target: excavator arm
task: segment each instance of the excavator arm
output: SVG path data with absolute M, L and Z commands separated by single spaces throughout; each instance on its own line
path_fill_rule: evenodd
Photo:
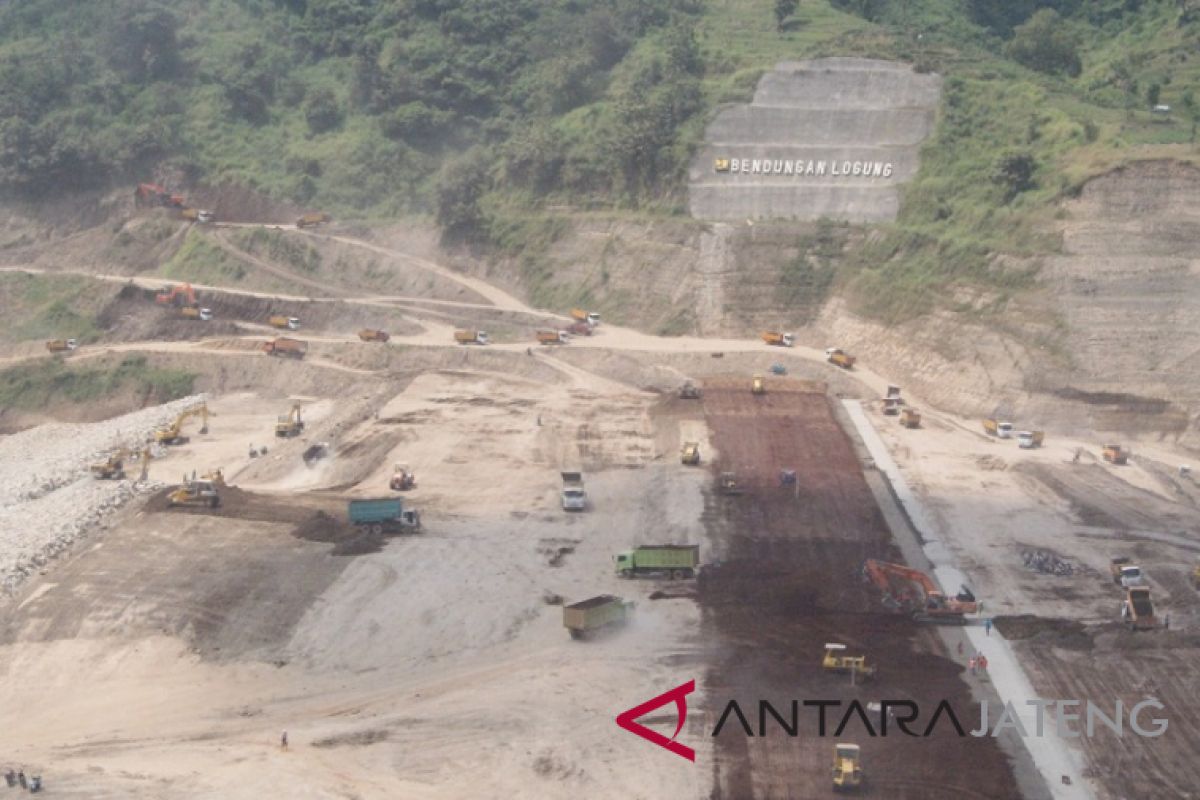
M 885 605 L 906 610 L 918 615 L 934 618 L 958 618 L 977 611 L 977 604 L 973 595 L 964 589 L 957 598 L 948 598 L 927 574 L 910 567 L 869 558 L 863 565 L 863 575 L 881 591 Z M 911 591 L 909 587 L 915 588 L 917 592 Z M 900 584 L 902 588 L 897 588 L 896 584 Z

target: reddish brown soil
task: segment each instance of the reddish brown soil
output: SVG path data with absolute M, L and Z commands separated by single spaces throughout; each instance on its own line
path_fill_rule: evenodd
M 699 594 L 708 641 L 715 645 L 704 682 L 710 733 L 729 699 L 737 699 L 757 734 L 750 739 L 733 719 L 715 739 L 715 799 L 832 797 L 832 729 L 823 739 L 816 734 L 816 709 L 800 708 L 800 735 L 792 738 L 773 722 L 766 737 L 758 737 L 758 701 L 765 700 L 788 715 L 792 699 L 858 701 L 910 700 L 920 704 L 921 719 L 914 727 L 921 731 L 941 699 L 949 700 L 966 730 L 977 726 L 977 710 L 961 677 L 962 668 L 946 656 L 936 632 L 882 610 L 857 571 L 865 557 L 898 558 L 848 438 L 838 425 L 823 386 L 773 378 L 766 396 L 751 396 L 746 379 L 706 382 L 702 404 L 719 458 L 713 471 L 734 469 L 746 493 L 736 497 L 712 497 L 706 519 L 719 563 L 703 577 Z M 919 800 L 1020 797 L 1007 758 L 991 739 L 960 738 L 945 718 L 930 738 L 908 737 L 889 729 L 888 737 L 870 737 L 859 721 L 854 721 L 841 740 L 859 743 L 872 795 Z M 880 668 L 873 682 L 852 687 L 847 676 L 824 673 L 820 665 L 824 642 L 842 642 Z M 779 487 L 779 470 L 795 469 L 798 487 Z

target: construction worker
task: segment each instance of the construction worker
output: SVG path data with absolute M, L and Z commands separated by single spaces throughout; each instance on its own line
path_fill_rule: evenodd
M 286 751 L 288 748 L 288 735 L 286 731 L 282 731 L 280 749 Z
M 985 631 L 985 635 L 990 637 L 990 632 L 993 626 L 993 622 L 991 618 L 987 618 L 984 622 Z
M 978 669 L 982 672 L 986 672 L 988 664 L 986 656 L 982 654 L 978 656 L 977 665 Z
M 968 663 L 970 672 L 973 676 L 976 674 L 977 664 L 977 658 L 974 656 L 970 657 Z
M 963 655 L 964 649 L 963 643 L 960 640 L 957 645 L 957 654 L 960 658 Z

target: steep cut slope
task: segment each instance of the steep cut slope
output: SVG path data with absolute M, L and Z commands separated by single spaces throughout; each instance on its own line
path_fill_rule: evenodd
M 694 217 L 715 220 L 766 218 L 813 220 L 821 218 L 855 221 L 894 220 L 899 208 L 898 186 L 917 172 L 919 144 L 932 132 L 942 79 L 935 74 L 918 74 L 909 66 L 888 61 L 856 58 L 827 58 L 780 64 L 761 78 L 752 102 L 723 109 L 708 126 L 703 146 L 690 166 L 689 205 Z

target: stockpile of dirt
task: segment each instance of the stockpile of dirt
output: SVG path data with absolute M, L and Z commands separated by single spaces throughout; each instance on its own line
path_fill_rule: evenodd
M 833 728 L 852 699 L 864 704 L 881 698 L 902 697 L 917 703 L 925 723 L 943 699 L 964 715 L 974 708 L 959 665 L 944 655 L 939 639 L 906 617 L 881 610 L 876 593 L 859 578 L 859 567 L 866 557 L 897 560 L 890 536 L 847 437 L 835 421 L 829 399 L 811 384 L 778 380 L 765 396 L 752 396 L 742 380 L 724 388 L 721 381 L 704 382 L 702 404 L 717 455 L 713 471 L 735 470 L 743 495 L 710 497 L 704 520 L 719 557 L 703 571 L 698 595 L 714 657 L 705 680 L 709 719 L 718 719 L 728 698 L 736 698 L 750 714 L 756 737 L 747 737 L 736 722 L 716 738 L 716 798 L 821 797 L 829 793 L 829 767 L 834 739 L 816 739 L 812 723 L 796 739 L 781 734 L 757 737 L 759 699 L 786 710 L 792 698 L 835 700 L 843 705 L 831 714 Z M 860 744 L 874 784 L 889 797 L 928 800 L 971 797 L 1006 799 L 1018 795 L 1007 759 L 992 739 L 960 738 L 951 725 L 938 725 L 929 738 L 902 736 L 872 737 L 856 722 L 845 739 Z M 866 687 L 822 670 L 821 659 L 826 642 L 845 643 L 850 654 L 863 654 L 879 671 Z M 796 485 L 781 485 L 780 470 L 795 470 Z
M 309 541 L 331 543 L 335 545 L 331 552 L 334 555 L 359 555 L 377 552 L 382 549 L 385 542 L 383 535 L 372 533 L 366 529 L 355 526 L 344 518 L 335 517 L 323 511 L 317 511 L 294 528 L 292 533 L 295 537 Z
M 994 619 L 997 630 L 1010 640 L 1025 640 L 1040 644 L 1075 650 L 1090 650 L 1094 647 L 1093 635 L 1083 623 L 1071 620 L 1041 618 L 1033 615 L 999 616 Z

